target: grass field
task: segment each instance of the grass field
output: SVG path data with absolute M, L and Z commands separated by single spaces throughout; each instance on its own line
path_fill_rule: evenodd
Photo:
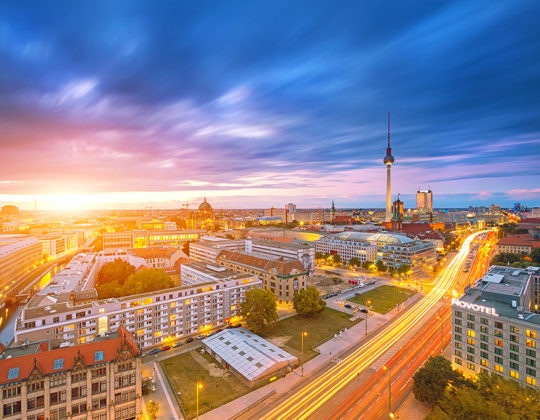
M 162 361 L 161 362 L 175 393 L 181 392 L 179 397 L 188 418 L 194 418 L 196 414 L 196 387 L 198 381 L 204 385 L 199 391 L 199 414 L 203 413 L 226 403 L 250 391 L 249 387 L 232 374 L 228 372 L 208 354 L 201 355 L 200 351 L 195 350 L 190 352 L 181 354 Z
M 371 309 L 378 313 L 384 314 L 394 308 L 397 304 L 402 302 L 417 293 L 416 292 L 403 288 L 399 288 L 395 286 L 384 285 L 349 299 L 351 302 L 363 305 L 369 300 Z
M 322 313 L 317 316 L 312 318 L 304 317 L 298 315 L 288 318 L 279 321 L 269 334 L 263 336 L 268 340 L 273 342 L 298 358 L 301 364 L 319 354 L 312 349 L 332 338 L 334 334 L 345 328 L 355 325 L 355 322 L 349 321 L 350 315 L 327 307 Z M 304 353 L 301 352 L 301 335 L 302 331 L 308 332 L 304 338 Z

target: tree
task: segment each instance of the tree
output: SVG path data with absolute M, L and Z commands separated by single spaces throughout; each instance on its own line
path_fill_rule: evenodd
M 453 370 L 450 361 L 441 356 L 430 357 L 422 368 L 415 373 L 414 377 L 413 392 L 416 399 L 422 402 L 430 404 L 436 404 L 443 396 L 445 390 L 449 383 L 462 383 L 464 379 L 461 373 Z
M 540 418 L 540 392 L 535 389 L 521 386 L 518 382 L 511 379 L 506 379 L 496 374 L 490 375 L 481 373 L 474 383 L 466 380 L 447 388 L 438 404 L 428 417 L 429 420 L 472 419 L 490 419 L 503 420 L 518 419 L 531 420 Z
M 267 289 L 252 289 L 245 292 L 245 299 L 241 305 L 241 314 L 246 320 L 249 327 L 256 333 L 263 333 L 269 331 L 278 319 L 276 308 L 276 299 L 273 293 Z
M 342 257 L 338 254 L 337 253 L 332 255 L 332 262 L 337 265 L 342 263 Z
M 349 265 L 353 266 L 354 267 L 358 267 L 362 265 L 362 264 L 359 258 L 357 257 L 351 257 L 349 261 Z
M 534 248 L 531 252 L 530 256 L 532 261 L 536 264 L 540 265 L 540 248 Z
M 410 270 L 410 266 L 406 264 L 403 264 L 399 266 L 397 270 L 397 273 L 403 275 L 408 275 L 408 274 Z
M 389 271 L 390 276 L 394 277 L 397 276 L 397 272 L 395 268 L 394 267 L 390 267 L 388 271 Z
M 147 404 L 146 405 L 146 409 L 148 416 L 150 420 L 155 420 L 157 417 L 158 412 L 159 414 L 159 404 L 152 400 Z
M 124 294 L 138 294 L 146 292 L 165 289 L 173 287 L 173 283 L 169 275 L 160 269 L 154 268 L 142 269 L 129 276 L 122 289 L 123 289 Z
M 313 316 L 318 314 L 322 312 L 326 306 L 325 300 L 321 298 L 317 289 L 312 286 L 310 286 L 305 289 L 301 290 L 294 294 L 293 301 L 293 305 L 298 314 L 306 316 Z
M 517 254 L 505 252 L 502 252 L 498 254 L 492 259 L 490 264 L 493 265 L 500 264 L 505 265 L 509 263 L 511 264 L 521 259 L 519 255 Z
M 386 271 L 386 267 L 383 262 L 382 260 L 378 260 L 377 259 L 376 264 L 377 271 L 382 272 Z
M 362 268 L 368 270 L 370 269 L 373 264 L 373 262 L 371 261 L 364 261 L 362 264 Z
M 318 260 L 322 260 L 324 257 L 324 253 L 318 251 L 316 252 L 315 253 L 315 259 Z

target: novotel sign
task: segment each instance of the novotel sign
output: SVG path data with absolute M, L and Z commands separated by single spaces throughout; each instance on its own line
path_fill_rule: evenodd
M 499 316 L 496 312 L 495 308 L 491 308 L 480 305 L 470 303 L 461 301 L 458 299 L 452 298 L 452 305 L 462 307 L 460 308 L 470 309 L 477 312 L 480 312 L 495 316 Z

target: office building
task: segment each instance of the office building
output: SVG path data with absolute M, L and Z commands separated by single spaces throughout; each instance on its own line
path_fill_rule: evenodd
M 525 254 L 530 255 L 531 251 L 536 248 L 540 248 L 540 240 L 536 240 L 531 234 L 518 234 L 516 235 L 509 235 L 501 239 L 497 242 L 496 249 L 498 253 L 504 252 L 508 253 L 521 254 Z
M 155 246 L 182 246 L 185 242 L 197 241 L 205 231 L 198 229 L 191 230 L 157 231 L 138 230 L 115 232 L 107 232 L 103 233 L 103 250 L 129 249 L 136 248 L 143 248 Z
M 238 240 L 229 240 L 224 238 L 203 236 L 199 242 L 190 243 L 189 248 L 189 257 L 195 261 L 208 264 L 216 264 L 217 257 L 222 250 L 239 251 L 245 251 L 245 240 L 242 239 Z
M 364 261 L 364 257 L 367 261 L 380 260 L 388 267 L 398 268 L 402 265 L 409 265 L 413 272 L 428 271 L 436 262 L 436 256 L 435 245 L 430 241 L 415 240 L 404 235 L 391 233 L 376 233 L 349 231 L 323 237 L 316 243 L 316 251 L 321 252 L 338 253 L 347 262 L 353 255 Z M 375 250 L 375 258 L 372 258 Z
M 454 366 L 468 376 L 474 376 L 481 372 L 497 374 L 517 381 L 524 385 L 538 389 L 540 384 L 540 345 L 537 341 L 540 337 L 540 267 L 530 267 L 526 269 L 498 266 L 492 266 L 487 274 L 479 280 L 458 299 L 453 299 L 452 308 L 452 359 Z
M 0 355 L 0 404 L 2 408 L 0 418 L 34 420 L 84 419 L 101 420 L 133 420 L 142 416 L 141 375 L 141 361 L 139 349 L 132 335 L 121 327 L 115 331 L 98 336 L 92 343 L 58 347 L 53 340 L 24 343 L 17 347 L 4 348 Z
M 271 290 L 274 294 L 278 302 L 284 304 L 292 304 L 294 293 L 306 288 L 307 284 L 307 271 L 299 260 L 292 260 L 265 258 L 259 257 L 245 253 L 222 250 L 217 259 L 217 263 L 231 270 L 242 273 L 250 273 L 257 276 L 262 282 L 264 288 Z
M 13 283 L 20 279 L 24 274 L 41 264 L 43 255 L 41 242 L 34 239 L 18 235 L 1 235 L 0 238 L 0 300 L 3 306 L 3 299 L 2 299 Z
M 202 263 L 194 262 L 181 265 L 181 286 L 191 286 L 203 283 L 239 280 L 242 281 L 246 278 L 246 275 L 227 269 L 225 267 L 215 264 L 204 264 Z
M 418 190 L 416 196 L 416 209 L 420 212 L 429 213 L 433 212 L 433 197 L 432 192 L 429 188 L 428 190 Z
M 17 206 L 13 205 L 3 205 L 1 211 L 2 216 L 16 216 L 19 214 L 19 210 Z

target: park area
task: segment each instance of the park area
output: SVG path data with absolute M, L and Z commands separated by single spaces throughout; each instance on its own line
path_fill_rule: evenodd
M 365 306 L 368 301 L 370 302 L 369 306 L 373 311 L 381 314 L 385 314 L 395 307 L 396 305 L 405 301 L 417 293 L 416 292 L 405 288 L 399 288 L 395 286 L 383 285 L 369 291 L 353 297 L 354 298 L 347 299 L 351 302 Z
M 298 358 L 301 364 L 319 354 L 312 349 L 333 338 L 335 334 L 344 329 L 352 327 L 356 322 L 350 322 L 350 315 L 330 308 L 326 308 L 323 312 L 313 318 L 297 315 L 278 321 L 274 328 L 267 334 L 263 336 L 265 338 Z M 307 334 L 304 338 L 304 353 L 302 353 L 302 344 L 301 335 L 304 330 Z
M 209 411 L 243 395 L 252 390 L 239 379 L 225 369 L 206 353 L 201 354 L 198 349 L 163 360 L 161 364 L 167 375 L 171 386 L 179 399 L 188 419 L 196 417 L 196 392 L 197 382 L 201 382 L 203 387 L 199 391 L 199 414 Z

